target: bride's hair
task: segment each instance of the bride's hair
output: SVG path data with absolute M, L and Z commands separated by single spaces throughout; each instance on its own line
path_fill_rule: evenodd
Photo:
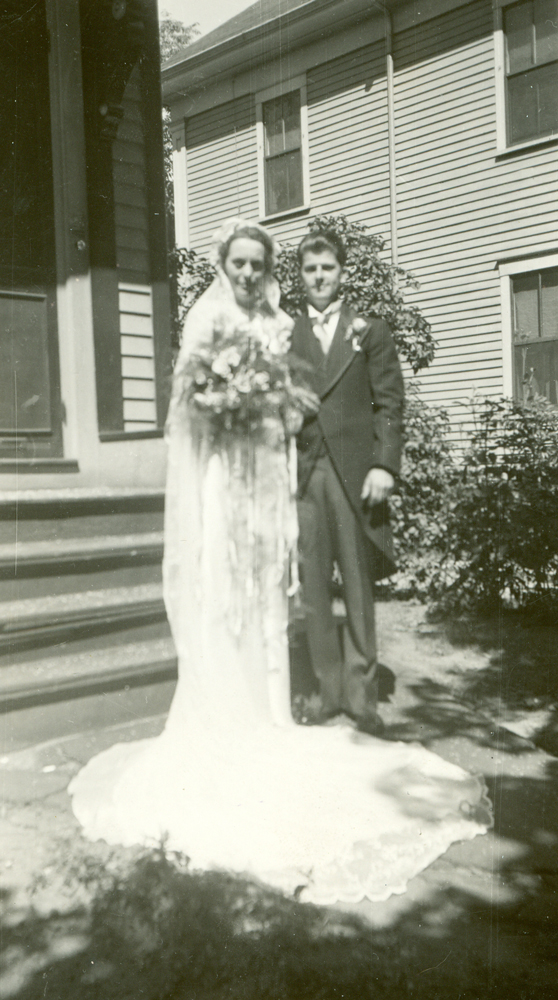
M 248 238 L 257 241 L 263 245 L 265 254 L 264 261 L 265 273 L 270 276 L 273 272 L 275 261 L 275 249 L 273 240 L 266 230 L 258 226 L 251 225 L 247 223 L 238 226 L 220 245 L 218 249 L 219 260 L 222 267 L 224 267 L 232 242 L 238 238 Z

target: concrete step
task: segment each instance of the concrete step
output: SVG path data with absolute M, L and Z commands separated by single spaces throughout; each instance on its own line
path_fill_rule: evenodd
M 134 534 L 21 542 L 0 544 L 0 579 L 12 579 L 16 577 L 30 577 L 89 571 L 125 565 L 160 562 L 163 554 L 163 531 Z
M 161 582 L 139 585 L 77 592 L 11 601 L 0 603 L 0 656 L 10 652 L 41 646 L 77 640 L 81 637 L 107 633 L 139 624 L 144 625 L 166 619 Z
M 177 671 L 176 655 L 172 639 L 164 638 L 144 642 L 128 643 L 121 646 L 39 659 L 4 667 L 0 671 L 0 712 L 8 712 L 59 701 L 66 701 L 98 693 L 118 690 L 176 679 Z
M 0 495 L 0 544 L 79 537 L 137 533 L 145 531 L 161 530 L 163 525 L 164 493 L 162 489 L 64 488 L 54 490 L 38 490 L 6 491 Z

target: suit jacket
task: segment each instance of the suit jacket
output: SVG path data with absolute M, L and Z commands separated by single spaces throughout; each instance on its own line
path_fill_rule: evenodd
M 400 469 L 402 438 L 402 416 L 404 393 L 402 374 L 389 326 L 385 320 L 371 318 L 358 338 L 359 349 L 354 349 L 353 338 L 345 339 L 349 325 L 358 315 L 343 303 L 338 324 L 329 352 L 326 357 L 312 330 L 312 323 L 306 314 L 296 319 L 292 334 L 292 352 L 311 364 L 308 380 L 322 401 L 317 416 L 306 420 L 298 437 L 299 471 L 299 496 L 303 497 L 317 456 L 325 449 L 329 455 L 351 505 L 371 543 L 372 571 L 375 579 L 380 579 L 394 572 L 393 548 L 387 503 L 365 508 L 360 496 L 366 473 L 373 467 L 383 467 L 397 477 Z

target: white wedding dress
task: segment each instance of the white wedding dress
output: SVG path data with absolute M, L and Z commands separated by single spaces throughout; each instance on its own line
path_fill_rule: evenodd
M 187 854 L 194 869 L 218 868 L 246 874 L 320 905 L 337 901 L 380 900 L 404 891 L 410 879 L 456 842 L 485 832 L 491 817 L 482 782 L 416 744 L 393 743 L 358 734 L 349 726 L 296 726 L 290 712 L 287 631 L 289 554 L 296 536 L 296 518 L 282 423 L 269 419 L 260 436 L 214 444 L 204 422 L 191 416 L 175 395 L 170 422 L 164 573 L 165 600 L 179 659 L 179 681 L 164 732 L 157 738 L 114 746 L 91 760 L 70 784 L 74 810 L 87 837 L 125 845 L 166 843 L 168 849 Z M 246 328 L 246 319 L 223 287 L 192 310 L 188 350 L 211 334 L 217 312 L 226 303 L 227 322 Z M 261 330 L 260 316 L 251 320 L 251 336 Z M 277 323 L 285 325 L 289 319 L 276 311 Z

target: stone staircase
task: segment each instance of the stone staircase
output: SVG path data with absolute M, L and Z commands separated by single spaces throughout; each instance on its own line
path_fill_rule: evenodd
M 0 494 L 0 708 L 8 713 L 113 691 L 174 680 L 176 673 L 176 660 L 162 598 L 161 567 L 163 548 L 163 490 L 149 489 L 72 488 L 56 490 L 27 490 Z

